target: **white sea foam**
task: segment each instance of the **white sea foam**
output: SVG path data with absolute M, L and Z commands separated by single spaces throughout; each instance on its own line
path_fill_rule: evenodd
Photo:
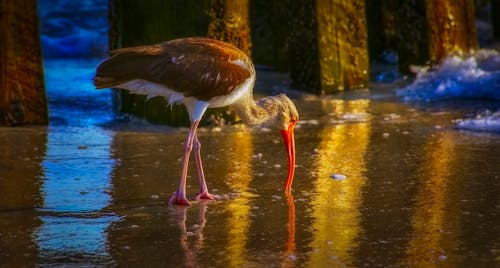
M 500 133 L 500 109 L 499 111 L 493 112 L 487 111 L 480 114 L 473 118 L 465 119 L 461 119 L 456 121 L 457 128 L 467 130 L 480 131 L 495 132 Z
M 445 59 L 438 65 L 432 68 L 426 67 L 413 67 L 417 78 L 409 85 L 397 90 L 397 95 L 410 102 L 419 101 L 429 102 L 442 100 L 465 99 L 471 99 L 500 100 L 500 54 L 494 50 L 488 50 L 482 49 L 468 55 L 456 55 L 450 56 Z M 493 111 L 481 111 L 473 118 L 460 119 L 456 121 L 457 128 L 478 131 L 500 132 L 500 109 Z
M 447 57 L 438 65 L 432 68 L 415 66 L 413 68 L 416 74 L 415 80 L 409 85 L 397 90 L 397 95 L 401 97 L 406 101 L 433 101 L 449 99 L 491 99 L 500 100 L 500 54 L 494 50 L 486 50 L 482 49 L 468 55 L 455 55 Z

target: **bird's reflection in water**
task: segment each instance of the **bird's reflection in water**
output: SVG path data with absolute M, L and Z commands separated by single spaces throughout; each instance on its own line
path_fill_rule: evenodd
M 183 253 L 183 258 L 182 262 L 184 267 L 199 267 L 200 265 L 198 261 L 205 250 L 204 247 L 205 242 L 204 229 L 207 223 L 206 215 L 210 201 L 199 201 L 193 206 L 174 206 L 170 207 L 170 212 L 171 218 L 177 225 L 180 231 L 179 242 L 180 247 Z M 295 244 L 296 226 L 295 201 L 292 195 L 289 193 L 285 195 L 288 208 L 287 227 L 287 235 L 282 254 L 282 267 L 296 267 L 296 242 Z M 198 214 L 194 225 L 188 226 L 188 212 L 189 209 L 195 209 L 198 208 Z M 233 202 L 230 200 L 226 200 L 225 202 Z M 245 265 L 246 261 L 241 264 Z
M 295 261 L 296 257 L 295 252 L 296 248 L 295 239 L 295 231 L 296 233 L 295 224 L 295 205 L 293 195 L 290 193 L 286 193 L 286 199 L 288 207 L 288 212 L 287 235 L 287 239 L 285 245 L 285 249 L 283 263 L 282 267 L 295 267 Z
M 206 222 L 206 214 L 208 203 L 210 201 L 198 201 L 199 211 L 198 216 L 197 223 L 192 226 L 189 231 L 186 225 L 187 219 L 187 210 L 190 208 L 186 206 L 174 206 L 171 208 L 173 213 L 172 214 L 173 218 L 176 222 L 180 230 L 180 245 L 184 255 L 183 263 L 185 267 L 197 267 L 201 266 L 197 262 L 197 257 L 199 253 L 203 247 L 205 238 L 204 237 L 203 232 Z

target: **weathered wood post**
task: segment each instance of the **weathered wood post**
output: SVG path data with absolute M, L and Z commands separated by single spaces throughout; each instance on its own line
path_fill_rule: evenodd
M 248 20 L 248 0 L 243 1 L 215 0 L 211 1 L 207 0 L 166 1 L 146 0 L 142 1 L 128 0 L 110 0 L 110 19 L 111 23 L 110 38 L 110 49 L 139 45 L 152 44 L 181 37 L 198 36 L 207 36 L 231 43 L 239 47 L 250 55 L 250 34 Z M 126 90 L 117 90 L 114 94 L 114 104 L 116 112 L 134 115 L 156 123 L 165 123 L 171 125 L 189 125 L 188 115 L 183 106 L 167 107 L 166 101 L 162 98 L 154 98 L 147 101 L 145 96 L 129 94 Z M 231 120 L 234 116 L 227 113 L 225 109 L 209 110 L 205 119 L 218 121 L 221 117 Z
M 415 64 L 423 64 L 428 61 L 433 62 L 437 62 L 451 53 L 456 52 L 468 52 L 478 47 L 475 22 L 475 12 L 474 1 L 462 0 L 446 0 L 440 1 L 427 0 L 423 1 L 400 1 L 397 10 L 397 33 L 399 40 L 398 44 L 399 62 L 400 70 L 405 73 L 409 72 L 408 65 Z
M 363 88 L 367 86 L 369 78 L 368 53 L 365 8 L 365 1 L 359 0 L 350 1 L 332 0 L 317 1 L 309 0 L 305 1 L 290 1 L 290 28 L 292 32 L 289 39 L 291 71 L 291 77 L 293 84 L 315 93 L 326 94 L 347 89 Z
M 251 43 L 249 17 L 249 4 L 248 0 L 211 0 L 210 7 L 210 22 L 208 26 L 207 36 L 219 40 L 229 43 L 239 48 L 249 56 L 251 56 Z M 236 114 L 227 108 L 223 107 L 209 110 L 206 116 L 210 121 L 218 124 L 222 124 L 227 121 L 231 122 L 239 120 Z
M 397 49 L 399 61 L 399 70 L 404 73 L 409 73 L 409 66 L 413 64 L 423 65 L 428 60 L 429 50 L 428 44 L 427 25 L 425 10 L 425 1 L 403 1 L 397 3 L 397 7 L 394 11 L 396 15 L 396 27 Z
M 367 33 L 369 45 L 369 55 L 372 59 L 376 57 L 386 48 L 386 44 L 385 35 L 380 34 L 384 32 L 384 27 L 383 20 L 384 16 L 383 11 L 383 0 L 373 0 L 371 1 L 366 1 L 366 5 L 367 27 Z
M 252 58 L 255 63 L 270 66 L 281 71 L 289 71 L 289 59 L 287 41 L 290 30 L 290 26 L 287 24 L 289 20 L 288 16 L 289 10 L 288 1 L 250 0 L 250 23 L 252 43 Z
M 305 0 L 303 1 L 288 1 L 289 23 L 290 32 L 288 38 L 288 46 L 290 62 L 289 71 L 293 86 L 317 93 L 321 92 L 318 42 L 316 13 L 315 8 L 315 0 Z
M 394 8 L 398 1 L 392 0 L 371 0 L 366 2 L 366 8 L 369 54 L 369 59 L 375 59 L 381 55 L 384 50 L 391 49 L 396 50 L 396 44 L 395 35 L 396 33 L 395 18 L 397 10 Z
M 491 0 L 491 22 L 493 27 L 495 40 L 496 39 L 500 39 L 500 0 Z
M 248 0 L 240 0 L 236 1 L 230 0 L 212 0 L 210 8 L 210 21 L 207 35 L 212 38 L 227 42 L 232 44 L 239 48 L 248 55 L 251 56 L 251 44 L 249 22 L 249 5 Z
M 325 93 L 329 93 L 346 89 L 354 89 L 367 87 L 369 78 L 369 68 L 368 49 L 365 10 L 365 2 L 361 0 L 348 1 L 336 0 L 329 1 L 316 1 L 316 9 L 318 21 L 318 33 L 319 37 L 318 41 L 320 65 L 321 83 L 321 90 Z
M 48 124 L 48 113 L 46 93 L 45 91 L 41 50 L 36 0 L 21 0 L 19 1 L 0 1 L 0 125 L 35 124 Z
M 209 20 L 208 13 L 208 1 L 185 0 L 181 3 L 177 1 L 167 1 L 145 0 L 141 1 L 127 0 L 110 0 L 109 12 L 110 24 L 110 32 L 109 37 L 110 49 L 141 45 L 154 44 L 176 38 L 191 36 L 205 36 Z M 146 96 L 131 94 L 124 90 L 115 90 L 113 94 L 113 103 L 115 110 L 118 114 L 130 114 L 154 123 L 164 123 L 176 126 L 189 124 L 189 119 L 184 107 L 179 105 L 168 107 L 166 101 L 162 98 L 153 98 L 146 101 Z
M 475 6 L 474 1 L 466 0 L 459 0 L 437 1 L 427 0 L 426 10 L 429 29 L 429 55 L 431 61 L 437 61 L 445 57 L 452 52 L 464 52 L 466 53 L 478 48 L 478 43 L 475 17 Z

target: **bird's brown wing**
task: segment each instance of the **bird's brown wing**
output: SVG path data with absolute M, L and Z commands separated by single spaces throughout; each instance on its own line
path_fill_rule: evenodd
M 116 50 L 112 52 L 113 56 L 102 63 L 97 69 L 94 83 L 97 88 L 112 87 L 134 79 L 141 79 L 164 85 L 169 88 L 182 93 L 186 96 L 193 96 L 201 100 L 208 100 L 216 96 L 226 95 L 249 78 L 253 69 L 250 60 L 245 54 L 234 47 L 215 40 L 203 38 L 188 38 L 186 39 L 179 39 L 152 46 L 145 46 Z
M 123 54 L 118 54 L 106 60 L 99 65 L 96 71 L 96 74 L 93 81 L 96 88 L 101 88 L 114 87 L 134 79 L 145 78 L 147 71 L 147 66 L 151 65 L 155 60 L 155 58 L 146 54 L 128 53 L 121 53 Z

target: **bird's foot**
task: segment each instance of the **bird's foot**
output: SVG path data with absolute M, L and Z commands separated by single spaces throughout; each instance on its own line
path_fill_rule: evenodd
M 186 197 L 185 194 L 179 194 L 178 191 L 175 191 L 169 200 L 168 204 L 171 205 L 190 206 L 191 204 Z
M 205 191 L 200 193 L 196 196 L 196 200 L 217 200 L 221 198 L 221 197 L 217 195 L 211 194 L 207 191 Z

